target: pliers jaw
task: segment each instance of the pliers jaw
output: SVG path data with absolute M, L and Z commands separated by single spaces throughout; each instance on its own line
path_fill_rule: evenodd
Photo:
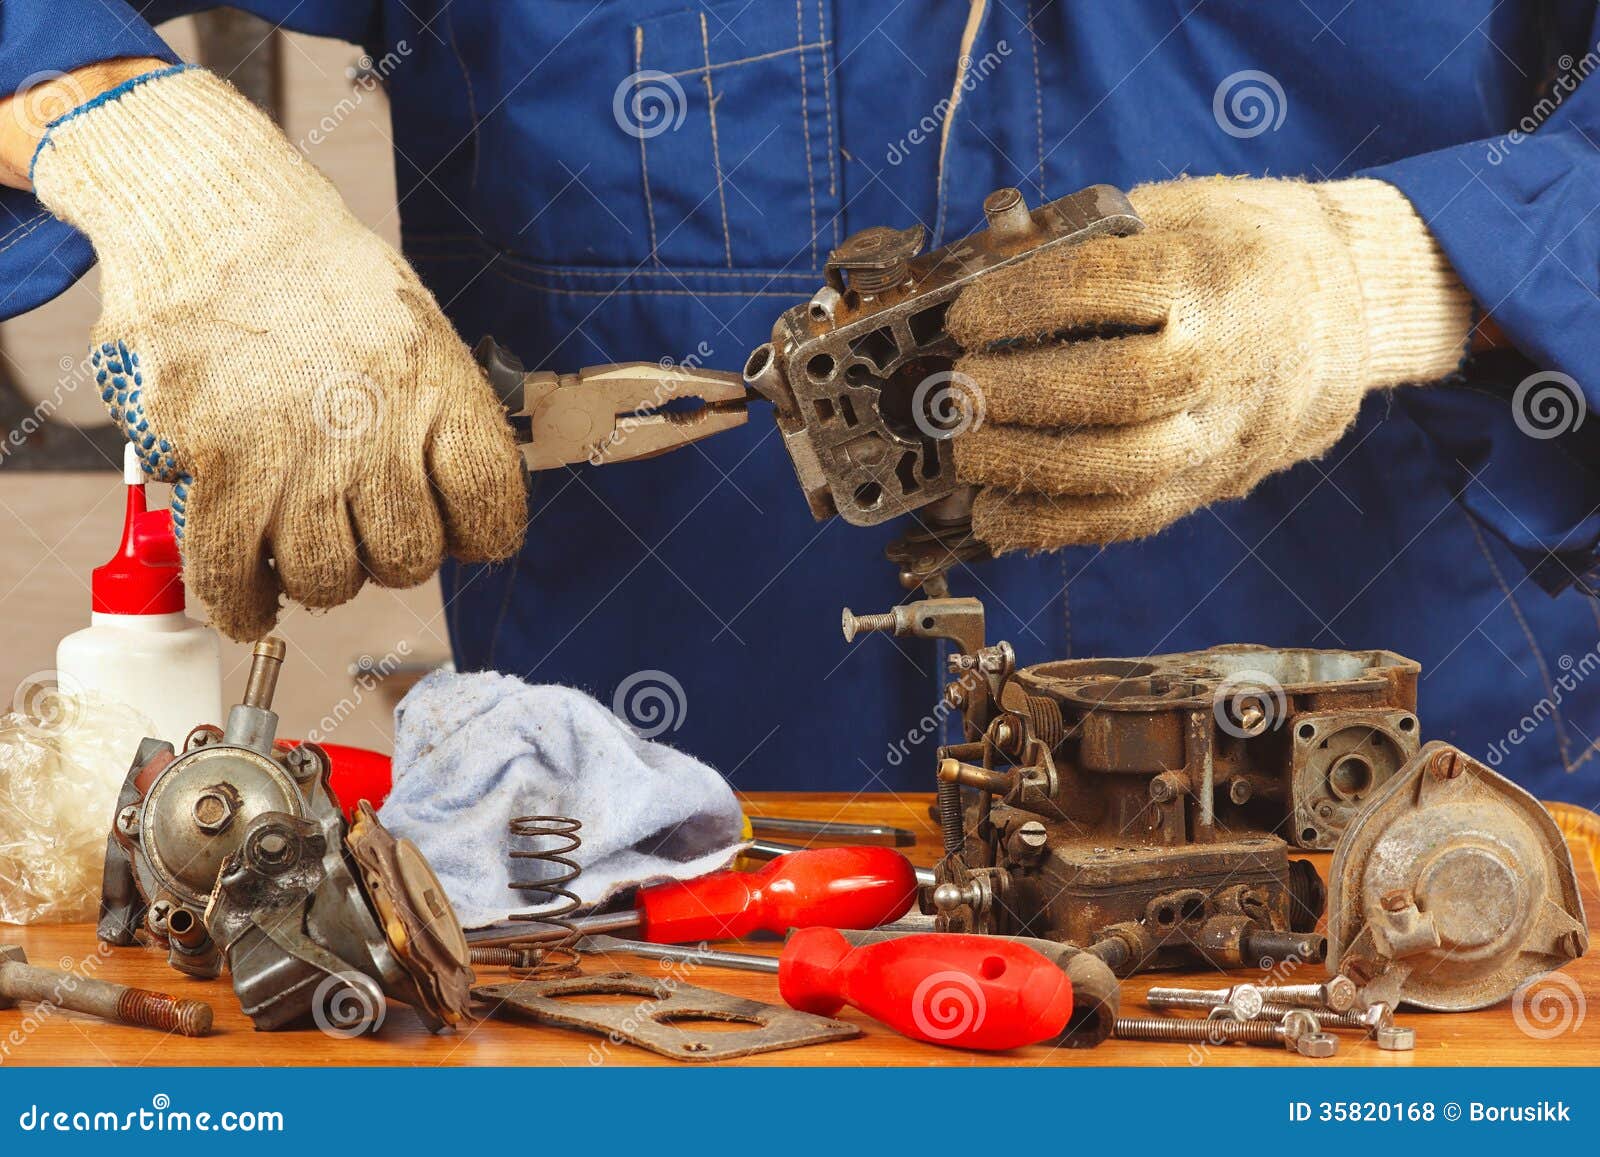
M 589 367 L 575 373 L 525 372 L 516 357 L 486 336 L 475 351 L 493 386 L 507 405 L 529 471 L 586 463 L 597 465 L 651 458 L 745 424 L 749 394 L 740 375 L 642 361 Z M 687 401 L 701 403 L 690 408 L 667 408 Z

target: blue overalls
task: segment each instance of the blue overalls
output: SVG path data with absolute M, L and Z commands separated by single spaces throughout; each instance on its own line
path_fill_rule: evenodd
M 953 591 L 984 598 L 992 639 L 1010 639 L 1022 661 L 1181 650 L 1225 642 L 1394 649 L 1421 661 L 1424 731 L 1492 761 L 1543 796 L 1595 804 L 1600 678 L 1589 678 L 1599 643 L 1600 419 L 1524 434 L 1512 399 L 1530 373 L 1558 371 L 1600 403 L 1600 81 L 1578 82 L 1600 63 L 1595 3 L 1093 0 L 628 0 L 258 0 L 243 5 L 293 28 L 355 40 L 388 66 L 405 250 L 467 340 L 491 331 L 534 368 L 659 358 L 736 370 L 779 313 L 815 290 L 830 246 L 863 225 L 925 223 L 937 245 L 973 229 L 988 190 L 1016 184 L 1037 200 L 1101 181 L 1122 185 L 1203 173 L 1383 177 L 1412 198 L 1474 294 L 1524 355 L 1480 358 L 1458 383 L 1373 396 L 1337 449 L 1142 543 L 986 561 L 952 575 Z M 942 664 L 929 645 L 875 636 L 847 647 L 837 629 L 840 606 L 879 611 L 905 597 L 881 551 L 896 529 L 813 523 L 763 406 L 744 429 L 653 461 L 550 472 L 534 482 L 527 549 L 508 566 L 448 566 L 443 588 L 459 663 L 583 686 L 606 700 L 641 675 L 681 688 L 682 718 L 660 737 L 713 761 L 739 788 L 927 789 Z M 7 0 L 0 8 L 0 93 L 38 73 L 122 54 L 169 55 L 146 24 L 204 5 L 110 0 Z M 57 293 L 90 263 L 89 247 L 20 193 L 0 197 L 0 314 L 18 313 Z

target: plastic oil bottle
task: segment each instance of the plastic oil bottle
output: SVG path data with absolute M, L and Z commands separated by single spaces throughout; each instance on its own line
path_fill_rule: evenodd
M 171 742 L 181 751 L 186 734 L 198 723 L 222 723 L 220 639 L 214 630 L 188 617 L 178 547 L 169 510 L 147 510 L 143 473 L 131 443 L 125 451 L 123 479 L 127 490 L 126 515 L 121 541 L 113 558 L 92 572 L 92 624 L 61 639 L 55 664 L 63 691 L 86 691 L 133 708 L 154 725 L 154 736 Z

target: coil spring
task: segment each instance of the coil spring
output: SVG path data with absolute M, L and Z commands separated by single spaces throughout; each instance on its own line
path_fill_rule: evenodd
M 1054 700 L 1044 696 L 1026 695 L 1024 709 L 1033 730 L 1033 736 L 1052 752 L 1058 747 L 1064 737 L 1065 727 L 1059 704 Z
M 577 973 L 581 956 L 575 946 L 582 933 L 565 918 L 580 906 L 581 900 L 569 886 L 581 873 L 582 867 L 569 855 L 582 846 L 581 821 L 562 816 L 535 815 L 512 818 L 507 827 L 512 847 L 508 855 L 514 861 L 533 861 L 559 870 L 542 878 L 512 879 L 510 888 L 526 894 L 528 904 L 541 908 L 537 912 L 513 914 L 509 919 L 548 925 L 565 930 L 567 934 L 558 940 L 515 942 L 502 946 L 474 949 L 472 957 L 474 963 L 508 966 L 514 976 L 552 978 Z

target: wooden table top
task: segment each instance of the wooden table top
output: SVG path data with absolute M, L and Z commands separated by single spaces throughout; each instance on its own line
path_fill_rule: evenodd
M 187 980 L 167 967 L 164 954 L 136 948 L 98 950 L 91 925 L 0 927 L 0 942 L 21 943 L 33 963 L 65 967 L 105 952 L 93 968 L 100 978 L 209 1000 L 216 1010 L 216 1031 L 208 1038 L 190 1039 L 59 1012 L 34 1026 L 24 1009 L 0 1010 L 0 1065 L 399 1065 L 403 1066 L 657 1064 L 674 1063 L 629 1045 L 599 1047 L 604 1038 L 555 1028 L 490 1020 L 436 1036 L 428 1033 L 409 1009 L 395 1004 L 377 1034 L 355 1040 L 334 1039 L 314 1029 L 256 1033 L 236 1002 L 226 977 L 207 982 Z M 1276 1049 L 1110 1041 L 1092 1050 L 1073 1051 L 1040 1045 L 998 1056 L 944 1048 L 907 1040 L 848 1009 L 840 1015 L 861 1024 L 865 1034 L 857 1039 L 755 1056 L 735 1063 L 760 1066 L 1189 1065 L 1600 1065 L 1600 1019 L 1572 1017 L 1573 1027 L 1544 1039 L 1519 1029 L 1508 1002 L 1491 1009 L 1463 1014 L 1402 1013 L 1398 1022 L 1416 1028 L 1417 1048 L 1409 1053 L 1386 1052 L 1352 1034 L 1342 1032 L 1339 1055 L 1329 1060 L 1308 1060 Z M 919 832 L 918 846 L 908 852 L 917 863 L 932 864 L 939 841 L 927 808 L 932 796 L 764 793 L 747 798 L 751 813 L 890 824 Z M 702 966 L 676 976 L 696 984 L 768 1002 L 780 1002 L 775 976 Z M 1140 1016 L 1144 993 L 1151 985 L 1190 982 L 1209 988 L 1251 979 L 1248 973 L 1150 973 L 1123 981 L 1123 1012 Z M 630 956 L 590 956 L 585 971 L 618 969 L 659 976 L 671 965 Z M 1600 950 L 1563 970 L 1583 993 L 1600 991 Z M 1587 854 L 1576 857 L 1591 928 L 1600 912 L 1600 888 Z M 743 945 L 742 950 L 776 954 L 777 943 Z M 505 978 L 501 970 L 484 969 L 479 981 L 490 984 Z M 1325 872 L 1327 854 L 1308 855 Z

